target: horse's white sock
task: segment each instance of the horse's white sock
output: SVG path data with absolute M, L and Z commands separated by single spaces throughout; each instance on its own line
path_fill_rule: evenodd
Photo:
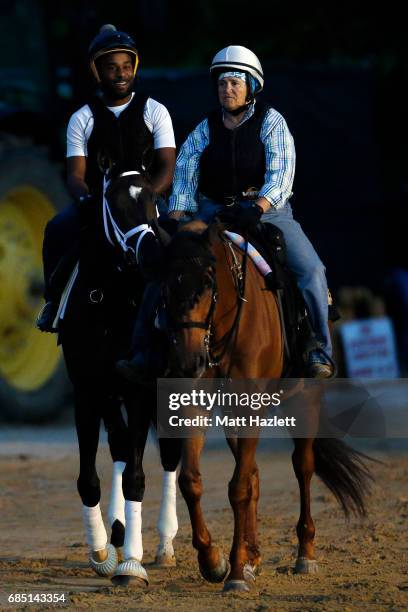
M 118 520 L 125 526 L 125 501 L 122 488 L 122 474 L 126 466 L 125 462 L 117 461 L 113 463 L 113 470 L 111 494 L 108 511 L 108 517 L 111 527 L 115 521 Z
M 157 526 L 160 536 L 161 542 L 167 538 L 171 540 L 174 538 L 178 530 L 178 524 L 176 506 L 176 481 L 177 475 L 176 471 L 170 472 L 165 470 L 163 474 L 162 497 Z
M 99 503 L 93 507 L 83 506 L 83 519 L 85 530 L 87 543 L 91 551 L 96 551 L 106 549 L 108 539 L 101 512 Z
M 125 560 L 131 559 L 135 559 L 141 562 L 143 556 L 142 535 L 142 502 L 137 502 L 126 500 L 125 505 L 125 516 L 126 524 L 124 548 L 124 556 Z

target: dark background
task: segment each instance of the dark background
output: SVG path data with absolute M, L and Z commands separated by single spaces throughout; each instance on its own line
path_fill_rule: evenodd
M 265 98 L 284 115 L 294 136 L 297 152 L 297 167 L 293 203 L 295 213 L 327 267 L 329 283 L 335 290 L 344 285 L 363 285 L 382 293 L 390 268 L 407 267 L 406 230 L 407 166 L 406 143 L 407 138 L 406 93 L 408 51 L 405 19 L 391 3 L 374 10 L 372 6 L 345 3 L 307 4 L 300 8 L 291 3 L 201 0 L 193 2 L 162 0 L 142 0 L 124 3 L 76 1 L 58 3 L 45 1 L 2 0 L 0 90 L 2 124 L 48 144 L 54 157 L 63 160 L 66 123 L 71 113 L 84 103 L 93 88 L 87 64 L 87 46 L 102 24 L 111 23 L 133 35 L 140 51 L 139 86 L 168 107 L 173 119 L 178 144 L 216 103 L 207 73 L 213 55 L 227 44 L 241 44 L 250 48 L 260 57 L 265 73 Z

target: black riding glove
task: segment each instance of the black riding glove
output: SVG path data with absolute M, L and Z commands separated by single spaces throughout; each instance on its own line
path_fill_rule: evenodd
M 259 205 L 255 204 L 251 204 L 248 208 L 241 208 L 241 209 L 237 216 L 236 222 L 238 227 L 246 232 L 250 232 L 255 230 L 260 221 L 263 214 L 263 210 Z

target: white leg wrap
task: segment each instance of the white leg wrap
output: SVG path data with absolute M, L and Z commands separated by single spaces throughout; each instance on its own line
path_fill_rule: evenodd
M 83 506 L 83 519 L 85 530 L 87 543 L 89 547 L 90 551 L 96 551 L 106 549 L 108 539 L 101 512 L 100 506 L 98 503 L 96 506 L 92 507 Z
M 135 559 L 141 562 L 143 556 L 142 535 L 142 502 L 135 502 L 126 500 L 125 505 L 125 516 L 126 524 L 124 548 L 124 560 Z
M 125 526 L 125 501 L 122 488 L 122 475 L 127 463 L 118 461 L 113 463 L 113 470 L 111 494 L 108 512 L 108 517 L 111 527 L 116 520 L 119 520 Z
M 164 470 L 163 477 L 162 497 L 157 526 L 160 536 L 160 541 L 163 542 L 163 540 L 173 539 L 177 533 L 178 529 L 178 525 L 176 505 L 176 479 L 177 475 L 176 471 L 170 472 Z

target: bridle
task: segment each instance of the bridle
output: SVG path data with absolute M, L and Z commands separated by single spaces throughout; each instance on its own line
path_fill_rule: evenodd
M 147 223 L 142 223 L 126 232 L 122 231 L 116 222 L 113 216 L 109 205 L 105 196 L 106 190 L 110 182 L 108 178 L 104 176 L 103 193 L 103 219 L 105 236 L 112 246 L 119 245 L 125 254 L 129 251 L 132 253 L 135 259 L 136 263 L 139 263 L 139 256 L 140 244 L 147 233 L 154 233 L 149 224 Z M 138 171 L 127 171 L 121 173 L 118 178 L 121 178 L 130 175 L 143 175 Z M 132 247 L 127 244 L 128 240 L 137 235 L 138 235 L 135 247 Z M 111 230 L 113 233 L 114 238 L 111 235 Z
M 183 329 L 195 329 L 193 328 L 203 329 L 207 331 L 210 329 L 217 301 L 217 290 L 215 278 L 211 286 L 211 300 L 209 308 L 206 317 L 204 321 L 181 321 L 174 324 L 172 329 L 176 330 Z
M 237 311 L 233 323 L 231 327 L 219 342 L 223 347 L 221 353 L 215 357 L 213 348 L 211 345 L 211 336 L 213 335 L 214 319 L 218 296 L 215 272 L 211 277 L 211 302 L 206 316 L 204 321 L 195 321 L 193 320 L 176 322 L 170 326 L 168 330 L 173 344 L 177 343 L 175 332 L 182 329 L 201 329 L 205 330 L 204 340 L 203 340 L 207 358 L 207 367 L 212 368 L 219 366 L 224 356 L 236 341 L 238 333 L 238 328 L 242 310 L 242 304 L 247 300 L 244 298 L 245 290 L 247 255 L 246 250 L 244 253 L 243 263 L 240 264 L 233 248 L 231 240 L 223 240 L 224 247 L 226 250 L 226 258 L 229 248 L 232 258 L 229 268 L 232 275 L 237 292 Z M 231 365 L 230 364 L 226 377 L 229 377 Z
M 217 303 L 218 295 L 215 273 L 211 274 L 211 299 L 208 311 L 204 321 L 196 321 L 192 320 L 186 321 L 175 321 L 168 329 L 171 341 L 175 344 L 178 343 L 174 332 L 184 329 L 202 329 L 205 331 L 204 340 L 204 346 L 206 351 L 208 367 L 212 368 L 219 365 L 219 361 L 213 355 L 210 346 L 210 339 L 212 332 L 213 320 Z

